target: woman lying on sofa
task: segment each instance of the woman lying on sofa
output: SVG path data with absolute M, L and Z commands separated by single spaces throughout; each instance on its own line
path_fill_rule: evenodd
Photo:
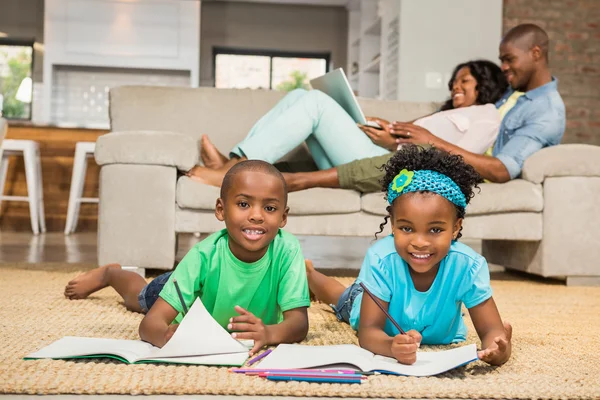
M 289 93 L 254 125 L 245 139 L 231 150 L 229 159 L 218 151 L 205 134 L 201 141 L 201 157 L 204 165 L 195 167 L 186 173 L 190 178 L 215 186 L 219 186 L 225 174 L 235 163 L 247 159 L 257 159 L 274 163 L 305 141 L 317 166 L 321 170 L 332 168 L 355 160 L 388 154 L 397 148 L 397 138 L 390 133 L 391 123 L 383 119 L 371 117 L 366 118 L 380 125 L 382 129 L 356 124 L 338 103 L 321 91 L 297 89 Z M 478 60 L 459 64 L 454 70 L 448 85 L 451 98 L 435 113 L 412 122 L 444 140 L 475 153 L 483 154 L 495 141 L 501 121 L 500 115 L 494 105 L 507 89 L 506 79 L 498 66 L 488 60 Z

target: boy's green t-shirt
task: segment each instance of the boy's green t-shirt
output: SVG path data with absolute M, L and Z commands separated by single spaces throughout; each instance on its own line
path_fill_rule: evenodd
M 300 307 L 308 307 L 310 303 L 305 266 L 299 242 L 293 235 L 280 229 L 264 256 L 254 263 L 245 263 L 236 258 L 231 252 L 228 245 L 229 237 L 226 228 L 213 234 L 194 246 L 180 262 L 160 293 L 161 297 L 179 312 L 174 322 L 181 322 L 183 309 L 172 279 L 177 280 L 188 310 L 198 296 L 207 310 L 220 325 L 226 328 L 230 318 L 238 315 L 233 306 L 238 305 L 249 311 L 262 320 L 265 325 L 277 324 L 283 320 L 283 312 Z

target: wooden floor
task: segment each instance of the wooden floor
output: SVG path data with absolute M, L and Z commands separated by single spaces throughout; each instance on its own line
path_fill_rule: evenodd
M 83 232 L 66 236 L 58 232 L 52 232 L 35 236 L 28 232 L 0 232 L 0 263 L 43 263 L 47 262 L 68 263 L 97 263 L 97 236 L 95 232 Z M 373 241 L 369 238 L 351 237 L 353 238 L 330 237 L 298 236 L 302 245 L 304 256 L 313 260 L 316 266 L 321 267 L 340 269 L 359 269 L 366 251 Z M 179 246 L 176 257 L 179 261 L 195 243 L 202 239 L 190 234 L 179 234 Z
M 0 232 L 0 263 L 57 263 L 97 265 L 97 236 L 95 232 L 82 232 L 66 236 L 58 232 L 52 232 L 35 236 L 28 232 Z M 342 275 L 357 275 L 367 250 L 372 243 L 372 238 L 348 237 L 298 236 L 300 242 L 302 246 L 304 257 L 312 260 L 317 268 L 330 271 Z M 193 245 L 203 239 L 190 234 L 180 234 L 176 259 L 180 261 Z M 480 241 L 466 240 L 464 242 L 479 252 L 481 248 Z M 490 270 L 494 272 L 502 271 L 503 267 L 491 265 Z

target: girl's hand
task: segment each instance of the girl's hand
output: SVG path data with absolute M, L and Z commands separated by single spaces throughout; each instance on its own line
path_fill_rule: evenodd
M 259 351 L 262 347 L 270 343 L 269 338 L 269 333 L 268 329 L 261 320 L 255 316 L 250 312 L 239 306 L 235 306 L 235 311 L 241 315 L 230 319 L 230 324 L 226 327 L 231 331 L 237 331 L 231 334 L 232 337 L 239 340 L 254 340 L 254 345 L 249 354 L 252 355 Z
M 504 336 L 497 336 L 489 347 L 478 352 L 479 359 L 493 365 L 500 365 L 506 362 L 510 356 L 511 350 L 512 327 L 508 322 L 504 322 Z
M 398 334 L 393 339 L 391 347 L 391 351 L 394 357 L 399 362 L 403 364 L 410 365 L 414 364 L 416 361 L 416 353 L 420 345 L 422 338 L 421 334 L 415 330 L 411 330 L 403 334 Z
M 420 144 L 427 144 L 435 146 L 437 142 L 438 138 L 425 128 L 410 123 L 398 122 L 396 121 L 391 124 L 389 129 L 392 136 L 396 137 L 396 143 L 399 144 L 405 143 Z
M 164 336 L 164 343 L 166 344 L 172 337 L 179 326 L 179 324 L 171 324 L 167 329 Z

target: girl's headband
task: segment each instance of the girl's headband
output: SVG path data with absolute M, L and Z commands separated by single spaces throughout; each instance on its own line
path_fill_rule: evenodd
M 422 170 L 410 171 L 403 169 L 392 181 L 388 186 L 387 201 L 391 205 L 396 198 L 405 193 L 426 191 L 435 193 L 442 196 L 457 206 L 466 209 L 466 200 L 465 196 L 458 186 L 452 179 L 445 175 L 435 171 L 429 170 Z

